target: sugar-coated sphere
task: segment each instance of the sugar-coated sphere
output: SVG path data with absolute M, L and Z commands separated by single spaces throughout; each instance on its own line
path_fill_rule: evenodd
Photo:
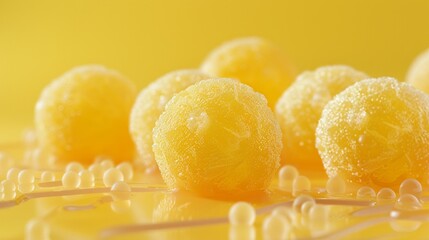
M 383 78 L 363 80 L 353 85 L 342 92 L 326 105 L 316 131 L 316 145 L 328 175 L 332 177 L 338 175 L 349 181 L 359 184 L 373 186 L 397 187 L 406 178 L 415 178 L 424 182 L 429 176 L 429 149 L 427 144 L 429 140 L 429 96 L 405 83 L 401 83 L 392 78 L 385 77 Z
M 315 146 L 315 131 L 325 105 L 336 95 L 349 86 L 368 77 L 367 75 L 350 67 L 338 65 L 339 66 L 328 66 L 319 68 L 312 72 L 308 71 L 302 73 L 292 85 L 286 90 L 277 103 L 275 111 L 283 133 L 283 141 L 282 162 L 293 165 L 312 169 L 323 170 L 323 165 Z
M 429 49 L 427 49 L 427 50 L 420 54 L 414 61 L 410 67 L 408 71 L 408 73 L 406 77 L 406 81 L 415 87 L 427 93 L 429 93 Z
M 105 155 L 112 157 L 116 162 L 133 159 L 134 153 L 134 147 L 128 131 L 129 119 L 131 108 L 136 96 L 136 89 L 133 83 L 117 72 L 98 65 L 89 65 L 75 68 L 66 73 L 54 81 L 44 89 L 36 105 L 35 112 L 35 123 L 38 139 L 42 147 L 46 149 L 63 161 L 77 161 L 88 165 L 93 162 L 96 156 Z
M 229 213 L 229 220 L 230 224 L 235 225 L 244 225 L 248 226 L 253 225 L 254 222 L 256 217 L 255 208 L 254 210 L 253 206 L 246 202 L 237 202 L 230 208 Z
M 205 60 L 201 68 L 203 71 L 218 77 L 224 77 L 237 79 L 253 88 L 257 91 L 265 95 L 268 101 L 268 105 L 273 109 L 277 100 L 285 89 L 291 84 L 294 79 L 294 71 L 286 56 L 278 47 L 266 40 L 255 37 L 250 37 L 235 40 L 225 43 L 214 50 Z
M 158 120 L 154 129 L 154 153 L 161 173 L 164 180 L 170 188 L 187 190 L 208 196 L 240 196 L 257 194 L 267 189 L 279 166 L 281 146 L 281 131 L 272 111 L 268 107 L 265 98 L 248 86 L 232 79 L 210 79 L 198 83 L 177 94 L 167 105 L 165 110 Z
M 151 165 L 155 164 L 154 154 L 152 150 L 153 140 L 153 136 L 152 131 L 159 117 L 164 110 L 166 104 L 174 95 L 192 85 L 202 80 L 210 78 L 208 75 L 198 70 L 179 70 L 166 74 L 141 91 L 132 109 L 130 120 L 130 131 L 140 157 L 143 163 Z

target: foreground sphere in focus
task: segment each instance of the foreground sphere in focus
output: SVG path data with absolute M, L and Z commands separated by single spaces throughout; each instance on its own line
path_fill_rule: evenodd
M 311 168 L 323 171 L 323 165 L 315 146 L 315 130 L 325 105 L 336 95 L 349 86 L 368 77 L 367 75 L 348 66 L 337 65 L 335 66 L 328 66 L 319 68 L 312 72 L 307 71 L 301 74 L 293 84 L 287 89 L 279 100 L 276 105 L 275 113 L 283 132 L 283 140 L 282 163 L 291 164 L 308 169 Z
M 429 173 L 429 149 L 427 145 L 429 141 L 429 96 L 405 83 L 400 83 L 392 78 L 367 79 L 355 84 L 336 96 L 333 100 L 328 103 L 323 112 L 316 131 L 316 143 L 328 175 L 331 177 L 339 175 L 352 182 L 371 186 L 396 187 L 406 178 L 414 178 L 427 181 Z
M 177 94 L 166 106 L 164 113 L 160 117 L 153 131 L 154 135 L 154 144 L 153 148 L 158 166 L 165 181 L 169 187 L 193 191 L 205 196 L 241 196 L 266 190 L 276 172 L 279 165 L 281 146 L 281 131 L 278 124 L 263 95 L 256 92 L 248 86 L 232 79 L 210 79 L 198 83 Z
M 429 93 L 429 49 L 427 49 L 427 50 L 417 57 L 412 64 L 408 71 L 408 73 L 406 77 L 406 81 L 415 87 L 427 93 Z
M 156 122 L 163 111 L 166 104 L 175 94 L 183 90 L 201 80 L 210 78 L 209 76 L 197 70 L 180 70 L 164 75 L 146 88 L 140 93 L 132 109 L 130 120 L 130 131 L 141 159 L 143 163 L 148 165 L 155 164 L 154 155 L 152 149 L 153 142 L 152 131 Z
M 203 71 L 218 77 L 225 77 L 238 79 L 243 83 L 247 84 L 259 92 L 265 95 L 268 101 L 268 105 L 273 109 L 277 100 L 285 89 L 292 83 L 295 74 L 287 58 L 279 48 L 270 42 L 260 38 L 254 37 L 248 37 L 227 42 L 215 49 L 205 60 L 201 68 Z
M 136 95 L 136 89 L 133 83 L 117 72 L 98 65 L 90 65 L 72 69 L 46 87 L 42 93 L 36 105 L 35 114 L 35 124 L 40 144 L 63 161 L 76 161 L 86 164 L 91 164 L 98 155 L 108 156 L 118 162 L 132 159 L 134 155 L 133 144 L 128 131 L 129 114 Z

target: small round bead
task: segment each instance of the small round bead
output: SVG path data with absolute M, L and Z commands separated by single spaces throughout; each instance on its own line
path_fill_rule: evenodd
M 91 171 L 87 170 L 84 169 L 79 172 L 80 180 L 81 178 L 80 188 L 90 188 L 94 186 L 95 184 L 95 179 L 93 173 Z
M 124 176 L 125 181 L 129 181 L 133 178 L 133 174 L 134 174 L 132 165 L 128 162 L 123 162 L 118 165 L 117 166 L 116 168 L 120 170 Z
M 401 184 L 399 190 L 399 195 L 407 194 L 411 194 L 419 198 L 421 195 L 422 191 L 422 187 L 421 183 L 418 180 L 411 178 L 407 179 L 405 179 Z
M 81 179 L 78 173 L 74 171 L 67 171 L 69 172 L 65 172 L 62 178 L 62 184 L 64 188 L 68 189 L 72 189 L 80 187 Z
M 131 190 L 130 186 L 126 183 L 122 181 L 121 181 L 114 183 L 112 187 L 111 188 L 111 194 L 113 199 L 116 200 L 126 200 L 130 199 L 131 191 Z
M 314 203 L 316 203 L 315 202 L 314 198 L 308 195 L 301 195 L 294 199 L 292 206 L 294 211 L 300 213 L 302 209 L 302 205 L 306 202 L 310 201 Z
M 77 162 L 71 162 L 67 164 L 65 171 L 66 172 L 72 171 L 77 173 L 82 170 L 84 169 L 83 165 Z
M 254 222 L 256 217 L 255 208 L 254 210 L 253 206 L 246 202 L 237 202 L 230 208 L 229 213 L 229 220 L 230 224 L 235 225 L 246 225 L 248 226 L 253 225 Z
M 287 221 L 288 220 L 280 215 L 270 215 L 264 219 L 263 226 L 262 226 L 264 238 L 267 239 L 287 239 L 288 236 L 290 232 L 290 223 Z
M 96 180 L 97 179 L 101 179 L 103 178 L 104 172 L 103 168 L 100 163 L 94 163 L 87 169 L 92 172 Z
M 396 196 L 396 194 L 392 189 L 388 188 L 383 188 L 379 190 L 376 197 L 377 203 L 378 204 L 387 204 L 395 202 Z
M 104 185 L 108 187 L 112 187 L 114 183 L 120 181 L 124 181 L 124 177 L 121 171 L 115 168 L 111 168 L 106 171 L 105 172 L 103 176 L 103 181 Z
M 394 208 L 400 210 L 412 211 L 413 210 L 418 210 L 422 208 L 422 205 L 418 198 L 416 196 L 409 194 L 403 194 L 402 196 L 401 194 L 395 203 Z
M 326 189 L 327 193 L 333 195 L 337 195 L 344 194 L 346 191 L 346 183 L 342 177 L 337 175 L 329 179 L 328 180 L 326 184 Z
M 279 187 L 281 190 L 288 191 L 292 191 L 292 187 L 293 181 L 297 178 L 299 174 L 298 170 L 294 167 L 290 165 L 285 165 L 279 170 L 278 181 Z
M 293 185 L 292 190 L 293 196 L 297 196 L 302 193 L 307 192 L 309 192 L 311 189 L 311 183 L 307 176 L 299 176 L 293 181 Z
M 16 190 L 16 184 L 11 180 L 7 180 L 9 179 L 5 180 L 4 179 L 1 183 L 1 186 L 2 192 L 7 193 L 11 192 L 15 192 Z
M 33 191 L 34 191 L 35 187 L 34 183 L 30 183 L 26 184 L 19 184 L 18 186 L 18 190 L 22 193 L 29 193 Z
M 10 168 L 7 172 L 7 177 L 6 177 L 7 179 L 12 181 L 16 183 L 18 183 L 18 175 L 20 171 L 18 168 Z
M 13 192 L 3 192 L 1 195 L 1 200 L 6 201 L 14 200 L 16 196 L 16 191 L 11 191 Z
M 42 171 L 41 178 L 41 182 L 50 182 L 55 181 L 55 174 L 53 172 L 49 171 L 44 171 L 43 173 Z
M 281 206 L 283 207 L 277 207 L 270 213 L 273 215 L 280 215 L 284 217 L 289 221 L 287 222 L 291 222 L 291 223 L 295 222 L 296 218 L 297 218 L 296 214 L 291 208 L 285 207 Z
M 25 239 L 28 240 L 41 240 L 50 239 L 49 234 L 49 225 L 41 221 L 36 219 L 37 220 L 32 220 L 27 223 L 25 229 Z
M 117 201 L 112 201 L 110 204 L 112 210 L 117 213 L 122 213 L 127 212 L 130 208 L 131 204 L 131 200 L 121 200 Z
M 301 206 L 301 212 L 302 216 L 307 217 L 309 217 L 309 214 L 311 209 L 316 203 L 313 201 L 308 201 L 304 202 Z
M 362 200 L 371 200 L 375 198 L 376 197 L 376 193 L 374 189 L 370 187 L 366 186 L 362 186 L 364 187 L 359 188 L 356 194 L 356 198 Z
M 313 206 L 312 206 L 309 212 L 309 218 L 312 223 L 324 223 L 328 222 L 329 218 L 329 213 L 327 208 L 328 207 L 316 204 Z
M 113 160 L 106 158 L 102 160 L 101 160 L 100 164 L 103 170 L 105 171 L 109 169 L 114 167 L 114 163 Z
M 24 185 L 30 184 L 34 183 L 35 179 L 35 177 L 33 171 L 28 169 L 23 169 L 25 170 L 21 170 L 18 175 L 18 183 Z

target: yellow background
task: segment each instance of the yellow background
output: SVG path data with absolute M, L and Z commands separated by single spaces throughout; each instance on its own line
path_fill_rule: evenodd
M 109 1 L 57 1 L 38 1 L 0 0 L 0 141 L 12 141 L 20 136 L 21 130 L 32 125 L 33 106 L 44 86 L 53 79 L 74 66 L 91 63 L 99 63 L 118 70 L 134 81 L 139 87 L 143 87 L 164 73 L 177 69 L 198 67 L 208 52 L 222 42 L 237 37 L 255 35 L 269 39 L 281 46 L 300 71 L 328 64 L 349 64 L 374 76 L 390 75 L 402 80 L 412 59 L 419 53 L 429 47 L 429 1 L 421 0 L 396 1 L 392 0 L 323 0 L 269 1 L 188 0 L 172 1 L 163 0 Z

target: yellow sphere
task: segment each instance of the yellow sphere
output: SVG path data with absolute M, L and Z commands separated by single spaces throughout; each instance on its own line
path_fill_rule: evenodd
M 295 76 L 294 71 L 287 58 L 279 48 L 270 42 L 260 38 L 254 37 L 249 37 L 230 41 L 225 43 L 214 50 L 206 59 L 202 65 L 201 69 L 206 72 L 215 76 L 233 78 L 239 79 L 243 83 L 247 84 L 259 92 L 265 95 L 268 101 L 268 105 L 273 108 L 277 100 L 285 89 L 291 84 Z
M 412 64 L 410 68 L 406 77 L 406 81 L 415 87 L 427 93 L 429 93 L 429 49 L 427 49 L 427 50 L 417 57 Z
M 391 77 L 365 80 L 355 84 L 336 96 L 332 101 L 328 103 L 324 110 L 316 131 L 316 143 L 328 175 L 332 177 L 338 175 L 349 181 L 360 184 L 372 186 L 376 185 L 386 187 L 398 186 L 406 178 L 415 178 L 425 183 L 429 176 L 429 96 L 405 83 L 400 83 Z
M 265 190 L 269 185 L 279 166 L 281 146 L 281 132 L 278 124 L 264 97 L 246 85 L 232 79 L 210 79 L 198 83 L 177 94 L 167 105 L 165 110 L 158 120 L 154 129 L 154 153 L 163 178 L 169 187 L 193 191 L 208 196 L 234 196 L 251 195 Z
M 136 89 L 134 84 L 117 72 L 100 66 L 91 65 L 75 68 L 61 76 L 45 88 L 36 105 L 35 114 L 35 123 L 38 137 L 41 145 L 50 151 L 62 161 L 76 161 L 90 165 L 98 155 L 108 155 L 117 161 L 130 160 L 134 154 L 133 144 L 128 132 L 129 114 L 136 95 Z
M 198 70 L 182 70 L 172 72 L 163 76 L 141 91 L 132 109 L 130 120 L 130 132 L 131 134 L 142 162 L 149 165 L 155 163 L 154 155 L 152 149 L 153 142 L 152 131 L 156 122 L 163 111 L 166 104 L 174 95 L 201 80 L 210 78 L 209 76 Z
M 323 170 L 323 165 L 315 146 L 315 130 L 322 113 L 324 107 L 333 97 L 349 86 L 368 77 L 367 75 L 350 67 L 338 65 L 334 66 L 321 67 L 312 72 L 303 72 L 297 79 L 284 93 L 277 103 L 275 112 L 283 133 L 283 142 L 282 163 L 291 164 L 308 169 L 312 169 Z

